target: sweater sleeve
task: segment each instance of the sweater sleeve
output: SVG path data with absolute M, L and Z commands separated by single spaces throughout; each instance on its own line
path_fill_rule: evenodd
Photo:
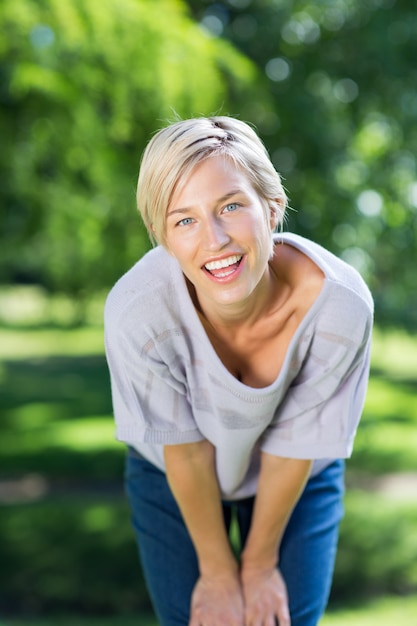
M 116 436 L 119 440 L 130 443 L 139 442 L 162 444 L 192 443 L 203 439 L 194 420 L 186 388 L 178 359 L 164 360 L 158 352 L 158 341 L 150 338 L 145 339 L 143 329 L 138 329 L 136 320 L 132 317 L 108 322 L 105 329 L 106 354 L 110 375 L 113 406 L 116 428 Z M 164 341 L 169 333 L 178 334 L 178 329 L 166 330 L 160 341 Z
M 312 459 L 329 458 L 346 458 L 351 455 L 354 439 L 365 401 L 369 372 L 372 323 L 373 314 L 368 303 L 351 294 L 336 291 L 310 330 L 309 345 L 300 370 L 292 382 L 270 425 L 265 432 L 262 441 L 262 450 L 272 454 L 286 457 Z

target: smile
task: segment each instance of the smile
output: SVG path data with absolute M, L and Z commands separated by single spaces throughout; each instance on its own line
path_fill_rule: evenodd
M 211 262 L 204 265 L 205 269 L 211 272 L 228 268 L 233 265 L 239 264 L 242 258 L 242 255 L 238 256 L 239 255 L 234 255 L 223 259 Z
M 221 281 L 230 280 L 236 273 L 242 261 L 244 255 L 231 255 L 233 256 L 222 258 L 224 259 L 208 262 L 203 266 L 204 270 L 213 278 Z

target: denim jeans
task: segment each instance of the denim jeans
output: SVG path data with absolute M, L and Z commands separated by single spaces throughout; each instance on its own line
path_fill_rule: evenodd
M 168 485 L 165 474 L 148 462 L 129 451 L 126 464 L 126 489 L 132 512 L 132 521 L 138 546 L 143 571 L 150 597 L 160 626 L 188 626 L 191 594 L 199 574 L 195 551 L 175 500 Z M 279 566 L 287 586 L 292 626 L 316 626 L 325 610 L 330 590 L 337 546 L 339 524 L 343 514 L 344 472 L 344 462 L 338 459 L 316 476 L 309 479 L 304 491 L 292 514 L 281 542 Z M 225 524 L 229 529 L 232 518 L 236 519 L 240 532 L 240 542 L 243 547 L 250 526 L 254 497 L 243 500 L 223 503 Z

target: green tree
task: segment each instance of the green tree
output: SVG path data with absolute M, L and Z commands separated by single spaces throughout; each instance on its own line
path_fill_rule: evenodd
M 0 119 L 2 184 L 0 188 L 0 206 L 3 240 L 0 252 L 1 281 L 28 280 L 75 295 L 81 300 L 83 294 L 110 284 L 144 252 L 149 243 L 135 211 L 135 187 L 140 156 L 153 131 L 176 113 L 183 117 L 211 113 L 222 109 L 233 114 L 237 101 L 250 102 L 255 96 L 256 72 L 253 65 L 228 43 L 215 38 L 191 20 L 182 2 L 174 0 L 104 0 L 74 0 L 68 3 L 57 0 L 4 0 L 0 6 Z
M 417 295 L 415 273 L 417 258 L 416 224 L 417 220 L 417 73 L 415 61 L 417 57 L 417 16 L 414 3 L 406 0 L 228 0 L 187 0 L 195 18 L 217 35 L 231 42 L 257 64 L 273 102 L 257 102 L 252 120 L 259 126 L 277 168 L 283 173 L 294 210 L 289 215 L 290 228 L 319 241 L 358 267 L 366 277 L 373 291 L 377 306 L 377 321 L 401 322 L 415 329 L 417 325 Z

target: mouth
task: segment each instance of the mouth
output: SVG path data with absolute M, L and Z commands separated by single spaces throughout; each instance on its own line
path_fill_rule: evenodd
M 243 255 L 232 255 L 232 256 L 217 260 L 207 263 L 203 266 L 206 271 L 213 276 L 217 278 L 224 278 L 232 274 L 236 271 L 242 261 Z

